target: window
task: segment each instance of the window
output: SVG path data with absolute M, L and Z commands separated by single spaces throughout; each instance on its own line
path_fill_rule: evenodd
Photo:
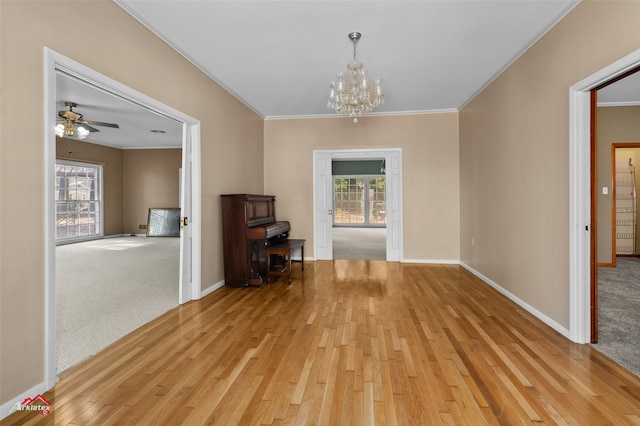
M 365 226 L 379 226 L 384 227 L 386 223 L 386 182 L 385 177 L 359 176 L 351 176 L 347 177 L 334 177 L 334 225 Z
M 102 166 L 98 165 L 61 161 L 56 161 L 55 191 L 56 213 L 56 241 L 59 242 L 77 239 L 89 239 L 93 237 L 103 236 L 102 204 Z

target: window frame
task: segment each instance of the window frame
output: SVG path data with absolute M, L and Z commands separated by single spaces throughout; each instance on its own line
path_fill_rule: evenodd
M 365 175 L 332 175 L 332 188 L 333 212 L 334 212 L 332 221 L 334 227 L 369 227 L 386 228 L 386 216 L 384 223 L 370 223 L 370 206 L 371 202 L 370 195 L 370 179 L 375 178 L 381 178 L 385 179 L 385 188 L 386 186 L 386 174 L 369 174 Z M 336 222 L 337 213 L 336 204 L 336 179 L 363 179 L 364 183 L 363 194 L 363 207 L 364 223 L 340 223 Z M 385 204 L 386 202 L 386 191 L 385 193 Z
M 58 238 L 57 214 L 59 202 L 65 202 L 72 201 L 67 198 L 63 200 L 56 199 L 58 194 L 54 195 L 55 211 L 55 218 L 56 222 L 54 226 L 55 239 L 56 245 L 67 244 L 77 242 L 93 240 L 104 238 L 104 177 L 103 164 L 69 160 L 56 159 L 55 164 L 56 170 L 59 165 L 66 166 L 91 168 L 96 170 L 96 176 L 95 180 L 97 184 L 95 190 L 96 200 L 72 200 L 77 201 L 95 202 L 99 208 L 96 216 L 97 222 L 97 227 L 96 232 L 92 234 Z M 58 192 L 58 188 L 54 188 L 54 192 Z M 55 181 L 53 185 L 58 185 Z M 56 180 L 58 177 L 56 171 Z

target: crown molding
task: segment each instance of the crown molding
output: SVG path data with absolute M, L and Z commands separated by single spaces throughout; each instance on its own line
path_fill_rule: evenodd
M 597 103 L 597 107 L 623 107 L 636 106 L 640 106 L 640 101 L 629 101 L 625 102 L 599 102 Z
M 460 111 L 452 108 L 452 109 L 431 110 L 417 111 L 384 112 L 370 113 L 365 114 L 357 118 L 392 116 L 417 115 L 442 114 L 445 113 L 456 113 Z M 311 119 L 325 119 L 346 118 L 350 118 L 349 116 L 337 114 L 317 114 L 313 115 L 296 115 L 274 116 L 264 116 L 265 121 L 280 120 Z

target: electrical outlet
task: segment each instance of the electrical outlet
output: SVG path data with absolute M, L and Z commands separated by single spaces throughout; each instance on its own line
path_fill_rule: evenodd
M 140 230 L 146 230 L 147 227 L 146 224 L 140 224 L 139 227 Z

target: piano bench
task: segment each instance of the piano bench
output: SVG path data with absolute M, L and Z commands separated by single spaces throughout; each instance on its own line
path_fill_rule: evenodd
M 302 272 L 304 269 L 304 239 L 287 239 L 286 241 L 267 246 L 266 249 L 266 260 L 267 282 L 270 282 L 272 275 L 280 276 L 288 274 L 288 282 L 291 283 L 291 270 L 292 262 L 300 262 L 302 267 Z M 271 263 L 271 259 L 272 255 L 278 255 L 283 257 L 285 263 L 283 268 L 275 269 Z M 301 260 L 292 260 L 291 253 L 298 249 L 300 249 Z

